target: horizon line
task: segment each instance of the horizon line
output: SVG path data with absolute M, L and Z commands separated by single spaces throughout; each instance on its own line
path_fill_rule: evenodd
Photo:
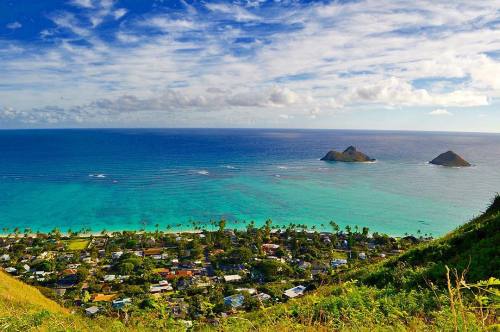
M 409 133 L 414 132 L 437 133 L 456 133 L 479 134 L 500 134 L 500 131 L 469 131 L 447 130 L 429 130 L 407 129 L 383 129 L 361 128 L 304 128 L 296 127 L 292 128 L 274 127 L 61 127 L 57 128 L 47 127 L 25 128 L 21 127 L 19 128 L 0 128 L 0 131 L 33 131 L 56 130 L 288 130 L 293 131 L 293 130 L 316 131 L 366 131 L 389 132 L 407 132 Z

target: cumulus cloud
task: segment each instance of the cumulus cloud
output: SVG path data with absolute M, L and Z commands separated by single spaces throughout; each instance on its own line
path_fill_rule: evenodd
M 213 112 L 222 109 L 235 109 L 291 106 L 301 102 L 301 97 L 290 89 L 276 86 L 267 89 L 248 90 L 235 93 L 214 89 L 204 94 L 194 94 L 187 91 L 166 90 L 158 95 L 142 98 L 132 95 L 123 95 L 113 99 L 107 98 L 98 99 L 89 103 L 65 108 L 56 106 L 50 106 L 28 110 L 19 110 L 12 108 L 4 108 L 0 114 L 0 119 L 16 119 L 24 123 L 67 123 L 72 121 L 79 122 L 92 122 L 96 119 L 116 120 L 128 114 L 144 114 L 152 111 L 158 116 L 176 113 L 181 114 L 186 111 L 197 112 Z M 294 118 L 291 114 L 286 118 Z
M 14 22 L 12 22 L 6 25 L 7 28 L 13 30 L 14 30 L 18 29 L 22 27 L 22 24 L 20 22 L 16 21 Z
M 436 109 L 430 112 L 429 111 L 429 115 L 436 116 L 450 116 L 454 114 L 445 109 Z
M 370 102 L 394 106 L 430 106 L 434 105 L 439 106 L 481 106 L 488 105 L 488 100 L 487 96 L 469 91 L 458 90 L 448 93 L 430 93 L 424 89 L 415 89 L 412 85 L 405 81 L 394 77 L 366 86 L 355 89 L 355 92 L 349 96 L 350 102 Z

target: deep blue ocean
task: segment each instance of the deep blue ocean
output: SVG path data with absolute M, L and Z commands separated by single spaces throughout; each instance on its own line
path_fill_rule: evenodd
M 228 227 L 244 227 L 244 223 L 253 220 L 259 225 L 270 217 L 274 225 L 303 224 L 320 229 L 329 229 L 328 222 L 333 219 L 342 226 L 348 225 L 368 226 L 371 230 L 396 235 L 407 233 L 431 233 L 436 236 L 447 232 L 483 211 L 495 193 L 500 191 L 500 134 L 321 130 L 227 129 L 108 129 L 101 130 L 0 130 L 0 229 L 15 228 L 47 231 L 56 227 L 62 230 L 88 228 L 93 231 L 150 228 L 182 230 L 192 229 L 192 220 L 209 224 L 209 220 L 228 219 Z M 377 159 L 377 163 L 357 164 L 324 162 L 319 160 L 330 148 L 342 150 L 353 144 L 360 150 Z M 453 150 L 475 165 L 469 168 L 448 168 L 429 165 L 428 161 L 446 150 Z

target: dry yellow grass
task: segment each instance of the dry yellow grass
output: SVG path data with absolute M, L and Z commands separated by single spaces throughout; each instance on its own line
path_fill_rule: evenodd
M 75 313 L 71 313 L 68 309 L 62 307 L 57 303 L 45 297 L 39 290 L 20 281 L 0 271 L 0 331 L 116 331 L 125 330 L 125 328 L 120 322 L 108 319 L 106 320 L 102 318 L 92 320 Z

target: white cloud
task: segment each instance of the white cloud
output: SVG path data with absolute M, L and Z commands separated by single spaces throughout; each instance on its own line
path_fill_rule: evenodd
M 48 15 L 57 26 L 41 33 L 42 37 L 53 42 L 46 48 L 35 48 L 29 44 L 0 42 L 1 84 L 11 90 L 0 90 L 0 99 L 15 108 L 2 113 L 3 118 L 18 118 L 24 121 L 67 121 L 90 121 L 94 119 L 133 119 L 139 122 L 151 116 L 177 116 L 173 120 L 204 116 L 209 111 L 211 118 L 222 122 L 241 117 L 250 123 L 275 119 L 281 114 L 307 118 L 324 117 L 342 110 L 418 107 L 446 108 L 451 107 L 474 107 L 496 105 L 500 96 L 500 60 L 494 55 L 500 48 L 497 25 L 487 23 L 499 18 L 495 4 L 490 1 L 444 3 L 424 0 L 414 3 L 384 0 L 372 1 L 317 3 L 305 6 L 279 4 L 260 6 L 256 0 L 243 5 L 211 2 L 203 5 L 209 10 L 196 10 L 193 6 L 185 4 L 186 12 L 182 14 L 158 11 L 138 16 L 110 0 L 75 0 L 70 3 L 83 9 L 76 13 L 58 12 Z M 102 37 L 99 30 L 102 22 L 118 20 L 120 24 L 115 31 L 106 30 L 107 37 L 112 32 L 116 40 Z M 143 33 L 152 29 L 156 30 L 154 34 Z
M 468 91 L 459 90 L 448 93 L 430 93 L 424 89 L 416 89 L 409 83 L 394 77 L 363 87 L 356 88 L 353 94 L 348 97 L 348 102 L 353 103 L 357 102 L 362 103 L 368 102 L 369 103 L 383 104 L 391 106 L 459 106 L 464 107 L 489 105 L 488 99 L 485 95 Z
M 125 15 L 128 11 L 127 10 L 123 8 L 118 8 L 120 9 L 115 10 L 113 14 L 115 19 L 119 19 Z
M 14 22 L 12 22 L 6 25 L 7 28 L 13 30 L 14 30 L 18 29 L 22 27 L 22 24 L 20 22 L 16 21 Z
M 429 115 L 436 116 L 450 116 L 454 114 L 445 109 L 436 109 L 430 112 L 429 111 Z
M 260 20 L 260 17 L 251 13 L 247 10 L 239 6 L 235 5 L 231 5 L 223 3 L 208 3 L 204 5 L 210 10 L 214 12 L 217 12 L 225 14 L 230 17 L 236 20 L 241 22 L 252 21 L 256 21 Z
M 74 6 L 85 8 L 93 8 L 93 5 L 92 0 L 73 0 L 69 1 L 69 3 Z

